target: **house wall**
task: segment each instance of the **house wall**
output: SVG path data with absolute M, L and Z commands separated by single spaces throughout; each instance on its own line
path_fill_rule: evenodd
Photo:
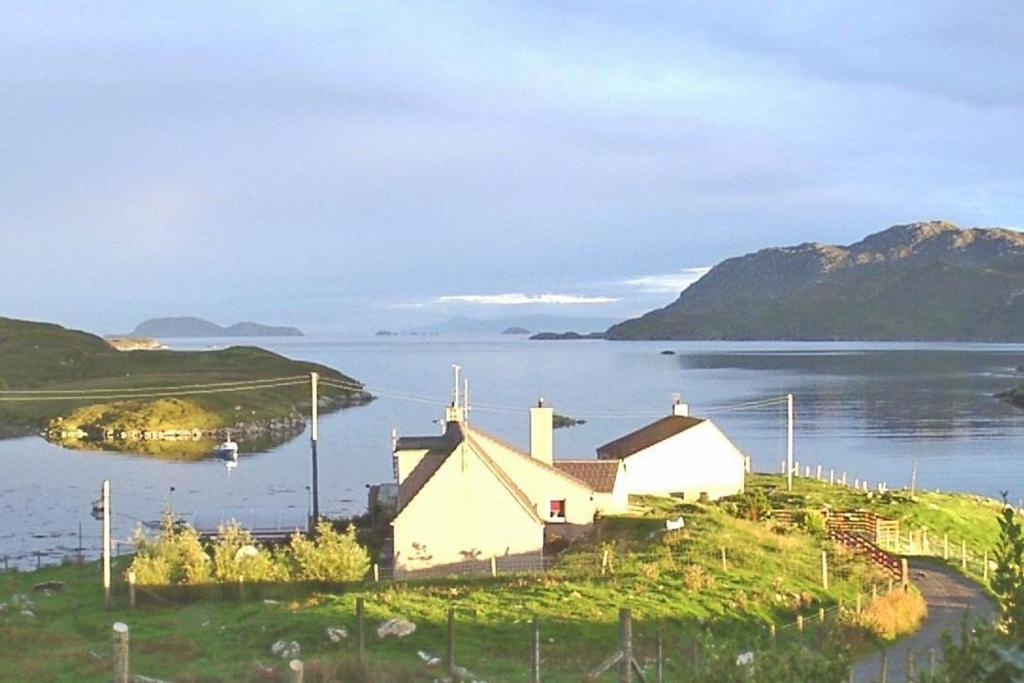
M 397 477 L 397 483 L 400 485 L 427 453 L 428 449 L 418 449 L 416 450 L 406 450 L 396 451 L 393 456 L 395 461 L 395 470 Z
M 509 476 L 534 504 L 538 515 L 545 520 L 549 520 L 550 500 L 565 500 L 566 524 L 592 524 L 597 505 L 597 495 L 589 487 L 568 476 L 563 476 L 560 472 L 479 433 L 475 431 L 472 436 L 484 447 L 486 451 Z
M 712 499 L 740 493 L 744 490 L 745 455 L 709 420 L 624 459 L 625 472 L 620 476 L 629 494 L 669 495 L 682 492 L 685 500 L 697 500 L 703 491 Z
M 399 574 L 476 559 L 532 554 L 539 557 L 543 549 L 543 524 L 534 519 L 496 477 L 487 465 L 464 443 L 445 462 L 393 522 L 395 571 Z

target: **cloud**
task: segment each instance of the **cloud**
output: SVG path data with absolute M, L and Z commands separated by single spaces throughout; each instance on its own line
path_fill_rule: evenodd
M 619 284 L 637 288 L 644 292 L 653 293 L 678 293 L 684 290 L 706 274 L 712 268 L 708 267 L 686 268 L 674 273 L 649 275 L 622 280 Z
M 592 296 L 568 294 L 553 294 L 549 293 L 528 295 L 524 293 L 504 293 L 500 294 L 480 294 L 446 295 L 438 297 L 435 302 L 440 304 L 453 303 L 463 303 L 487 305 L 529 305 L 536 304 L 579 305 L 608 304 L 618 302 L 620 298 L 605 296 Z

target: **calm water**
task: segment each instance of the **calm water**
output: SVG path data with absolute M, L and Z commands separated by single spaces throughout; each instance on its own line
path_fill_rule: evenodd
M 1024 379 L 1014 368 L 1024 362 L 1024 346 L 908 344 L 788 343 L 678 343 L 532 342 L 514 337 L 470 340 L 410 338 L 260 340 L 255 342 L 293 357 L 323 362 L 365 381 L 380 398 L 369 405 L 322 417 L 320 440 L 321 508 L 331 514 L 360 512 L 365 506 L 366 484 L 391 477 L 390 434 L 431 434 L 451 391 L 451 364 L 458 361 L 471 379 L 472 422 L 523 446 L 527 443 L 527 407 L 542 395 L 559 413 L 588 420 L 585 425 L 556 431 L 556 457 L 591 457 L 598 446 L 668 412 L 673 392 L 681 392 L 696 414 L 712 417 L 751 457 L 755 469 L 776 471 L 785 453 L 785 405 L 745 410 L 721 410 L 728 405 L 793 392 L 796 397 L 796 459 L 892 486 L 906 485 L 916 458 L 919 486 L 1024 496 L 1024 412 L 990 397 Z M 115 538 L 125 539 L 139 520 L 155 520 L 166 503 L 183 512 L 243 508 L 307 510 L 309 502 L 309 448 L 307 435 L 263 453 L 244 456 L 231 474 L 218 461 L 172 462 L 130 455 L 62 450 L 36 437 L 0 442 L 0 553 L 21 558 L 21 565 L 35 564 L 34 551 L 56 554 L 77 548 L 80 522 L 87 551 L 95 553 L 100 525 L 88 514 L 104 477 L 112 481 Z M 214 342 L 198 341 L 179 348 L 205 348 Z

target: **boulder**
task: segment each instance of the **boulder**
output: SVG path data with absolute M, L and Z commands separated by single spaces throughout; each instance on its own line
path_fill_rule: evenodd
M 327 627 L 325 631 L 328 639 L 332 642 L 339 643 L 347 638 L 347 630 L 343 627 Z
M 289 641 L 282 639 L 273 643 L 270 649 L 273 655 L 289 660 L 297 657 L 300 653 L 300 647 L 298 643 L 294 641 Z
M 417 626 L 412 622 L 403 618 L 392 618 L 380 624 L 377 628 L 377 634 L 379 638 L 395 637 L 396 638 L 403 638 L 415 632 Z

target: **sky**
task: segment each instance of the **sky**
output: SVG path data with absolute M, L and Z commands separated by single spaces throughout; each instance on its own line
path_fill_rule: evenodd
M 941 218 L 966 226 L 1024 226 L 1024 5 L 1016 2 L 703 3 L 602 1 L 442 2 L 67 2 L 3 0 L 0 11 L 0 315 L 52 321 L 100 332 L 124 332 L 146 317 L 195 314 L 225 324 L 244 319 L 301 326 L 308 332 L 359 332 L 417 324 L 457 314 L 481 317 L 543 313 L 625 318 L 670 302 L 715 262 L 762 248 L 811 241 L 847 244 L 894 224 Z

